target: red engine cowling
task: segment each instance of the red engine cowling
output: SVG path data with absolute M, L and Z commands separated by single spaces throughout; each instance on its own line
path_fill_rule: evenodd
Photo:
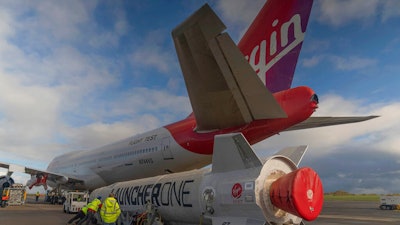
M 46 191 L 47 189 L 47 179 L 48 175 L 46 174 L 36 174 L 38 175 L 33 175 L 29 181 L 27 183 L 27 187 L 28 185 L 29 189 L 32 189 L 33 186 L 43 186 Z

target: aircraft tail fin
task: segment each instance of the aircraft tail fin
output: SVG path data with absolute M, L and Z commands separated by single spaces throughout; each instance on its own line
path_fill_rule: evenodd
M 238 46 L 260 78 L 269 90 L 273 93 L 290 88 L 293 78 L 294 73 L 304 37 L 313 1 L 309 0 L 297 1 L 299 0 L 289 0 L 285 1 L 277 0 L 268 0 L 259 13 L 239 43 Z

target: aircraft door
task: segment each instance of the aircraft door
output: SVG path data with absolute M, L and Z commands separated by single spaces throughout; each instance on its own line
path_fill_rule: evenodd
M 170 137 L 164 137 L 161 142 L 161 148 L 164 160 L 167 160 L 174 159 L 171 149 L 170 144 Z

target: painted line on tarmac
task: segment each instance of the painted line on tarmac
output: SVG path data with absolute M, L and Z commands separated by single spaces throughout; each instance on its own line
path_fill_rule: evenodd
M 356 216 L 352 216 L 334 215 L 320 215 L 319 218 L 335 219 L 350 220 L 359 220 L 368 221 L 385 222 L 399 222 L 400 220 L 399 218 L 378 218 L 374 217 Z

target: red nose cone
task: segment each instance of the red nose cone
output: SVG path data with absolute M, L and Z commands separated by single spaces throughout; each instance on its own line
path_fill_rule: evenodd
M 309 221 L 316 219 L 320 213 L 323 203 L 323 190 L 322 183 L 317 173 L 310 168 L 306 167 L 294 171 L 281 177 L 272 183 L 270 190 L 270 198 L 273 205 L 285 211 Z

